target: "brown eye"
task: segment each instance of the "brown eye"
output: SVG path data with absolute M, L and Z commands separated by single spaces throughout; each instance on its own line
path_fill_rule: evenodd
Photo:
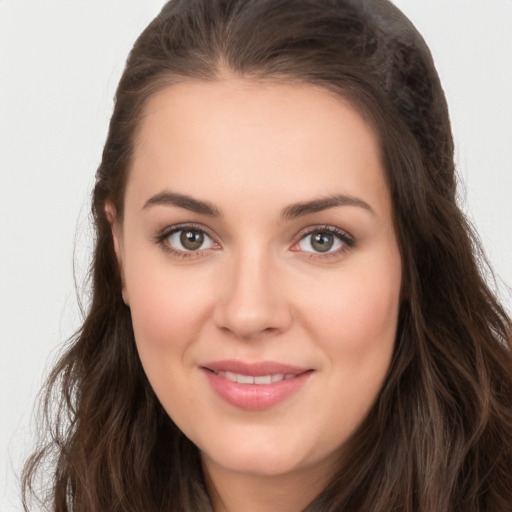
M 324 228 L 311 231 L 303 236 L 297 245 L 297 249 L 303 252 L 323 254 L 321 253 L 334 253 L 346 247 L 351 247 L 353 244 L 353 240 L 348 235 L 343 232 L 334 231 L 335 228 Z
M 194 251 L 200 249 L 204 242 L 205 237 L 203 233 L 199 231 L 193 230 L 181 230 L 180 241 L 182 246 L 185 250 Z
M 311 247 L 315 250 L 319 252 L 326 252 L 332 249 L 335 239 L 333 235 L 329 233 L 322 232 L 318 232 L 311 235 Z
M 177 228 L 169 234 L 162 237 L 162 243 L 170 249 L 176 252 L 184 253 L 191 252 L 196 252 L 202 250 L 217 248 L 217 244 L 202 230 L 191 227 L 184 227 L 182 228 Z

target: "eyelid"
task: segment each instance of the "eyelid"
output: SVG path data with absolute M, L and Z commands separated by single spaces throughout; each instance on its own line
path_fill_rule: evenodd
M 156 235 L 154 240 L 157 245 L 161 246 L 163 250 L 175 256 L 185 258 L 203 257 L 205 252 L 213 249 L 216 250 L 221 248 L 216 235 L 212 233 L 210 229 L 203 225 L 191 222 L 186 222 L 168 226 L 163 229 Z M 356 242 L 355 238 L 345 230 L 332 225 L 321 224 L 319 225 L 310 225 L 300 230 L 295 236 L 290 250 L 294 252 L 307 254 L 307 258 L 323 259 L 340 256 L 341 254 L 354 247 Z M 204 249 L 199 249 L 195 251 L 179 250 L 164 242 L 174 233 L 188 229 L 203 232 L 217 247 Z M 319 232 L 323 232 L 331 234 L 335 236 L 342 242 L 342 247 L 334 251 L 328 251 L 324 253 L 313 251 L 303 251 L 297 248 L 299 243 L 306 237 Z
M 217 239 L 206 226 L 191 222 L 186 222 L 168 226 L 161 230 L 155 237 L 154 241 L 158 245 L 165 251 L 177 257 L 188 258 L 200 257 L 204 255 L 205 251 L 211 250 L 213 248 L 201 249 L 195 251 L 179 250 L 169 245 L 166 241 L 172 234 L 182 231 L 190 230 L 195 231 L 199 231 L 205 234 L 215 245 L 214 251 L 215 250 L 221 247 Z
M 332 225 L 321 224 L 323 225 L 314 225 L 303 228 L 295 237 L 291 248 L 292 252 L 302 252 L 306 254 L 308 258 L 324 258 L 335 257 L 351 249 L 355 246 L 356 242 L 355 238 L 349 233 L 347 231 Z M 303 251 L 298 248 L 298 244 L 306 237 L 319 232 L 323 232 L 331 234 L 337 237 L 342 243 L 342 247 L 334 251 L 329 251 L 324 253 L 312 251 Z

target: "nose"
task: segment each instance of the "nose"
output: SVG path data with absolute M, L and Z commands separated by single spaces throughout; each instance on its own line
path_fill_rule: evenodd
M 240 255 L 231 262 L 224 275 L 220 277 L 222 283 L 215 308 L 214 320 L 218 328 L 241 339 L 250 340 L 283 332 L 291 325 L 292 315 L 286 289 L 283 273 L 269 256 L 254 250 L 251 254 Z

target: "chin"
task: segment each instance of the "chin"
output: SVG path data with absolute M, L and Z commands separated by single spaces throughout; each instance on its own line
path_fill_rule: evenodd
M 293 457 L 286 453 L 280 452 L 277 449 L 272 452 L 271 450 L 256 450 L 235 450 L 218 454 L 214 454 L 210 455 L 202 452 L 203 461 L 210 462 L 231 472 L 255 476 L 267 477 L 274 477 L 291 473 L 295 471 L 301 467 L 301 462 L 294 453 Z
M 232 432 L 225 436 L 221 442 L 212 442 L 212 438 L 203 446 L 198 444 L 203 460 L 206 464 L 211 463 L 228 471 L 250 475 L 267 476 L 272 477 L 289 474 L 312 466 L 328 457 L 329 449 L 325 451 L 304 439 L 300 440 L 293 437 L 286 428 L 287 432 L 281 435 L 276 435 L 276 431 L 268 433 L 245 431 L 236 434 Z

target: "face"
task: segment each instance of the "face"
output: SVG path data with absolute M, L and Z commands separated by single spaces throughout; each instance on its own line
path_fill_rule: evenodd
M 127 183 L 123 223 L 114 230 L 117 253 L 123 276 L 125 301 L 130 307 L 139 355 L 152 387 L 170 417 L 200 449 L 206 465 L 244 474 L 279 475 L 325 467 L 340 457 L 344 444 L 372 406 L 385 378 L 394 347 L 401 283 L 401 262 L 392 220 L 392 208 L 374 132 L 347 103 L 327 92 L 311 86 L 287 84 L 266 85 L 231 79 L 212 83 L 187 82 L 171 86 L 150 99 L 137 135 L 134 159 Z

